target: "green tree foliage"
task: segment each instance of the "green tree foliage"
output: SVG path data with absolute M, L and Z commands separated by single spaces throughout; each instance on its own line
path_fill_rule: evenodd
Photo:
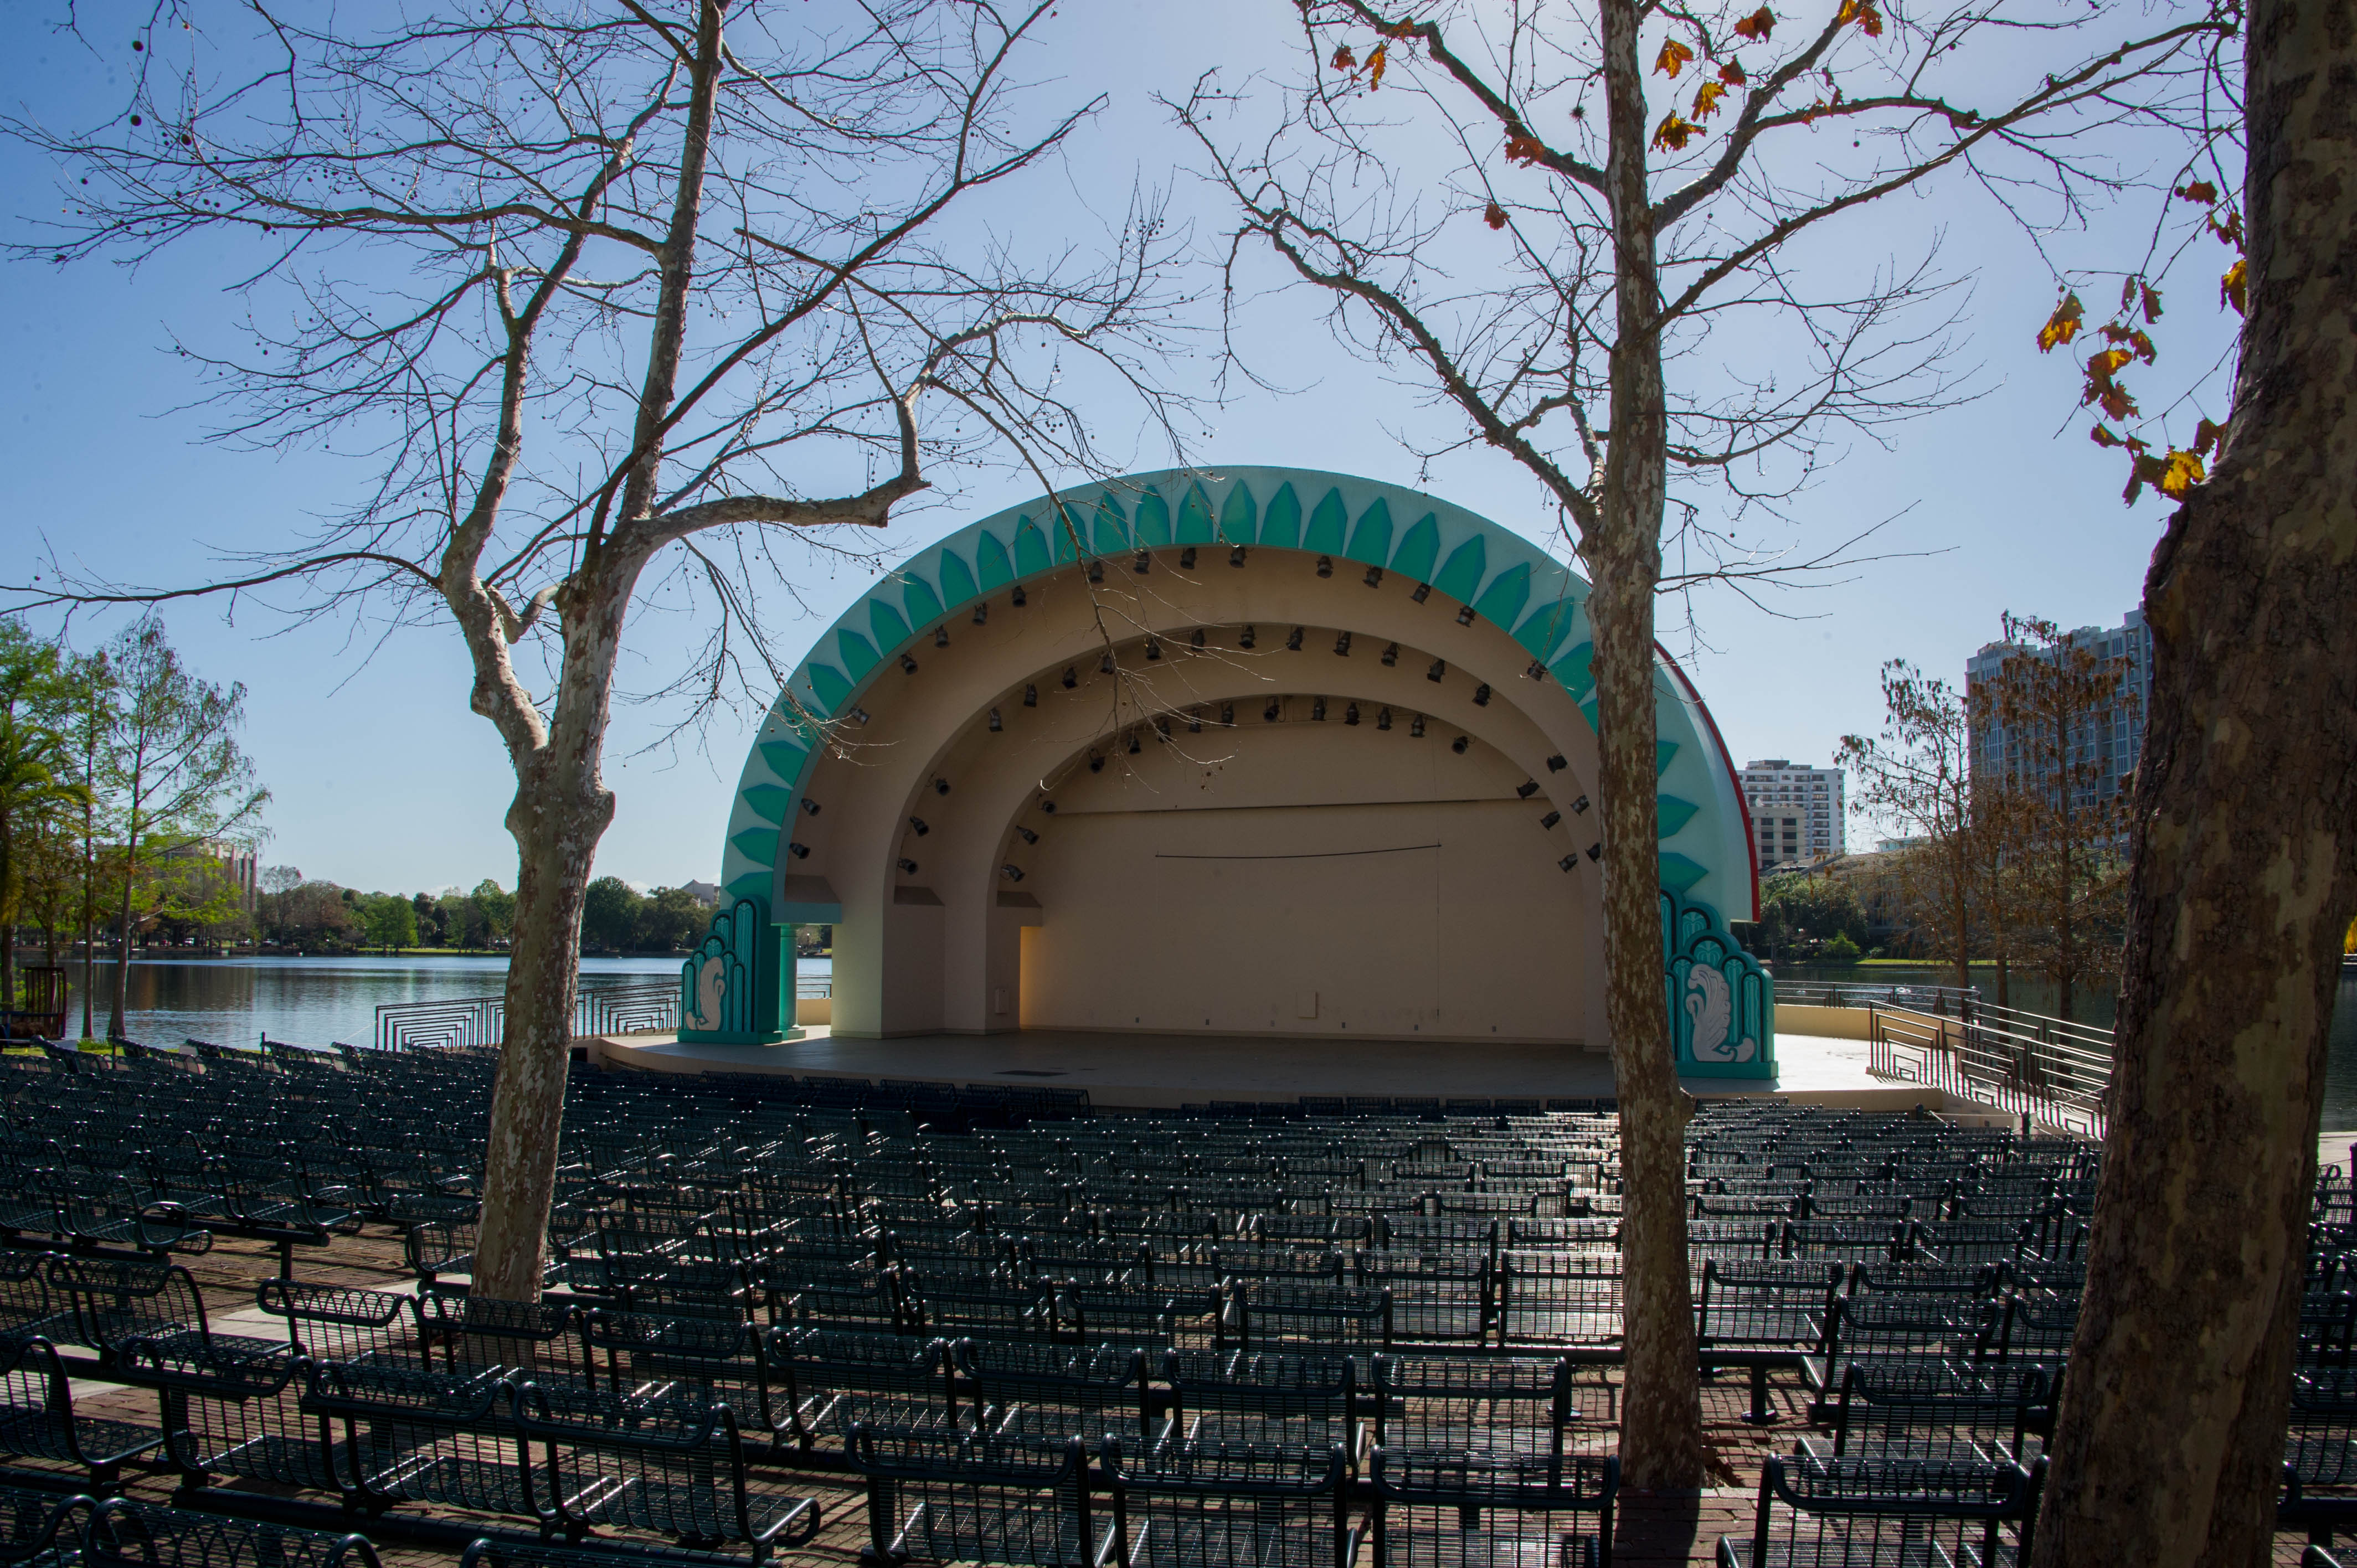
M 617 876 L 605 876 L 593 881 L 587 891 L 581 944 L 585 950 L 657 952 L 679 951 L 699 939 L 709 925 L 710 911 L 683 888 L 658 888 L 651 895 L 641 896 Z
M 367 897 L 362 902 L 364 926 L 369 944 L 392 952 L 418 945 L 417 911 L 411 901 L 398 895 L 374 894 Z
M 1868 932 L 1867 918 L 1855 888 L 1845 879 L 1819 874 L 1799 873 L 1768 878 L 1761 886 L 1760 933 L 1775 961 L 1783 961 L 1827 958 L 1829 961 L 1853 961 L 1862 952 Z M 1846 938 L 1848 959 L 1831 959 L 1824 950 L 1835 938 Z

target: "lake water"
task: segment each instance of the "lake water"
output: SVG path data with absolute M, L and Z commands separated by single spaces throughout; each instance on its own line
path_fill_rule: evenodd
M 375 1009 L 382 1004 L 463 999 L 499 994 L 505 982 L 506 960 L 497 957 L 345 957 L 134 961 L 128 977 L 125 1033 L 135 1041 L 177 1045 L 188 1036 L 221 1045 L 253 1047 L 261 1036 L 298 1044 L 370 1043 L 373 1038 Z M 682 959 L 589 959 L 581 965 L 585 985 L 639 984 L 680 976 Z M 94 1029 L 103 1034 L 114 966 L 103 961 L 95 968 Z M 803 989 L 831 978 L 830 959 L 798 959 L 797 981 Z M 72 963 L 68 1031 L 79 1031 L 81 1022 L 80 964 Z

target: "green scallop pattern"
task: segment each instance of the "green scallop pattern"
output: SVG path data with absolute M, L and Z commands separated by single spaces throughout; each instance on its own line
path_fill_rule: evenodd
M 725 841 L 723 882 L 733 895 L 767 895 L 802 778 L 813 763 L 816 738 L 794 707 L 824 720 L 856 706 L 862 690 L 901 656 L 954 658 L 953 649 L 931 653 L 934 628 L 968 612 L 972 602 L 1076 560 L 1075 533 L 1099 556 L 1184 543 L 1237 544 L 1340 555 L 1423 584 L 1509 632 L 1596 723 L 1592 655 L 1584 610 L 1587 584 L 1521 537 L 1458 507 L 1413 490 L 1353 477 L 1295 469 L 1153 472 L 1074 491 L 1057 505 L 1044 498 L 963 527 L 885 576 L 818 639 L 765 721 L 745 766 Z M 1753 898 L 1749 849 L 1730 766 L 1702 715 L 1664 665 L 1656 668 L 1662 886 L 1679 897 L 1720 909 L 1749 912 Z

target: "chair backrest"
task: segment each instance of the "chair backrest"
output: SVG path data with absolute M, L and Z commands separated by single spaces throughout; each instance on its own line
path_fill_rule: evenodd
M 726 1405 L 689 1399 L 641 1399 L 570 1385 L 529 1382 L 516 1388 L 513 1409 L 517 1429 L 533 1445 L 533 1468 L 540 1477 L 541 1499 L 570 1530 L 608 1522 L 675 1536 L 742 1541 L 752 1540 L 744 1451 L 737 1419 Z
M 404 1294 L 371 1291 L 284 1279 L 268 1279 L 257 1285 L 257 1305 L 261 1311 L 286 1319 L 290 1349 L 320 1361 L 353 1361 L 389 1357 L 413 1361 L 419 1356 L 424 1338 L 417 1298 Z
M 850 1433 L 849 1463 L 866 1480 L 871 1561 L 887 1563 L 918 1556 L 938 1561 L 1045 1568 L 1092 1568 L 1097 1561 L 1086 1450 L 1076 1437 L 1060 1444 L 1005 1443 L 974 1433 L 918 1432 L 874 1428 L 862 1423 Z
M 0 1563 L 13 1564 L 52 1560 L 52 1554 L 77 1550 L 98 1502 L 91 1497 L 0 1485 Z
M 1166 1561 L 1158 1550 L 1141 1550 L 1148 1541 L 1188 1541 L 1205 1564 L 1284 1563 L 1300 1568 L 1346 1568 L 1354 1543 L 1351 1530 L 1346 1450 L 1339 1443 L 1319 1450 L 1251 1444 L 1216 1445 L 1159 1444 L 1146 1451 L 1108 1437 L 1100 1447 L 1100 1474 L 1110 1498 L 1113 1519 L 1105 1562 L 1125 1568 Z
M 1479 1444 L 1470 1429 L 1477 1424 L 1509 1446 L 1534 1431 L 1544 1433 L 1546 1453 L 1560 1456 L 1566 1430 L 1578 1416 L 1573 1399 L 1573 1369 L 1568 1359 L 1506 1356 L 1419 1356 L 1375 1358 L 1372 1391 L 1375 1443 L 1399 1447 L 1469 1449 Z
M 1071 1434 L 1092 1444 L 1108 1434 L 1137 1440 L 1146 1436 L 1150 1415 L 1146 1355 L 1141 1348 L 1102 1345 L 1079 1346 L 966 1338 L 951 1347 L 952 1361 L 959 1376 L 972 1385 L 985 1411 L 982 1419 L 995 1428 L 1011 1413 L 1019 1413 L 1027 1437 L 1046 1436 L 1048 1426 L 1068 1421 Z
M 1763 1466 L 1752 1531 L 1752 1562 L 2000 1562 L 2008 1534 L 2011 1562 L 2029 1559 L 2044 1462 L 2041 1458 L 2035 1475 L 2016 1465 L 1811 1458 L 1798 1455 L 1769 1458 Z
M 1380 1529 L 1387 1531 L 1401 1522 L 1393 1516 L 1405 1513 L 1419 1523 L 1429 1520 L 1449 1533 L 1462 1532 L 1475 1518 L 1491 1535 L 1520 1534 L 1543 1547 L 1544 1561 L 1556 1568 L 1570 1568 L 1581 1561 L 1563 1550 L 1565 1531 L 1555 1516 L 1593 1514 L 1596 1519 L 1593 1562 L 1600 1568 L 1609 1568 L 1620 1466 L 1617 1457 L 1577 1455 L 1479 1455 L 1377 1445 L 1369 1463 L 1368 1483 L 1378 1501 Z M 1498 1514 L 1541 1515 L 1536 1530 L 1502 1528 Z M 1458 1557 L 1443 1551 L 1437 1561 L 1473 1561 L 1470 1552 Z M 1379 1560 L 1403 1555 L 1378 1552 Z M 1501 1553 L 1494 1561 L 1516 1561 Z
M 70 1298 L 79 1341 L 113 1356 L 132 1340 L 167 1335 L 186 1335 L 210 1341 L 201 1294 L 194 1279 L 182 1265 L 124 1259 L 51 1255 L 45 1273 L 51 1292 Z
M 99 1507 L 88 1524 L 83 1562 L 94 1568 L 380 1568 L 377 1554 L 366 1536 L 310 1530 L 153 1505 L 116 1497 Z

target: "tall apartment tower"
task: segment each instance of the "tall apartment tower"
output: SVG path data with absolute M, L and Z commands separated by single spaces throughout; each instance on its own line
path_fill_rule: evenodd
M 2107 711 L 2091 718 L 2086 733 L 2072 739 L 2072 753 L 2089 763 L 2089 788 L 2098 802 L 2115 797 L 2136 766 L 2143 741 L 2152 679 L 2152 639 L 2140 610 L 2130 609 L 2116 628 L 2082 628 L 2070 633 L 2071 645 L 2123 663 L 2121 685 Z M 2031 766 L 2018 736 L 1990 716 L 1976 714 L 1970 743 L 1974 769 L 1994 776 Z M 1983 646 L 1965 665 L 1968 692 L 1998 676 L 2007 659 L 2029 651 L 2017 644 L 1995 642 Z
M 1787 759 L 1759 759 L 1748 763 L 1742 772 L 1742 785 L 1754 831 L 1759 867 L 1763 871 L 1788 865 L 1806 865 L 1846 854 L 1846 797 L 1844 770 L 1793 764 Z

